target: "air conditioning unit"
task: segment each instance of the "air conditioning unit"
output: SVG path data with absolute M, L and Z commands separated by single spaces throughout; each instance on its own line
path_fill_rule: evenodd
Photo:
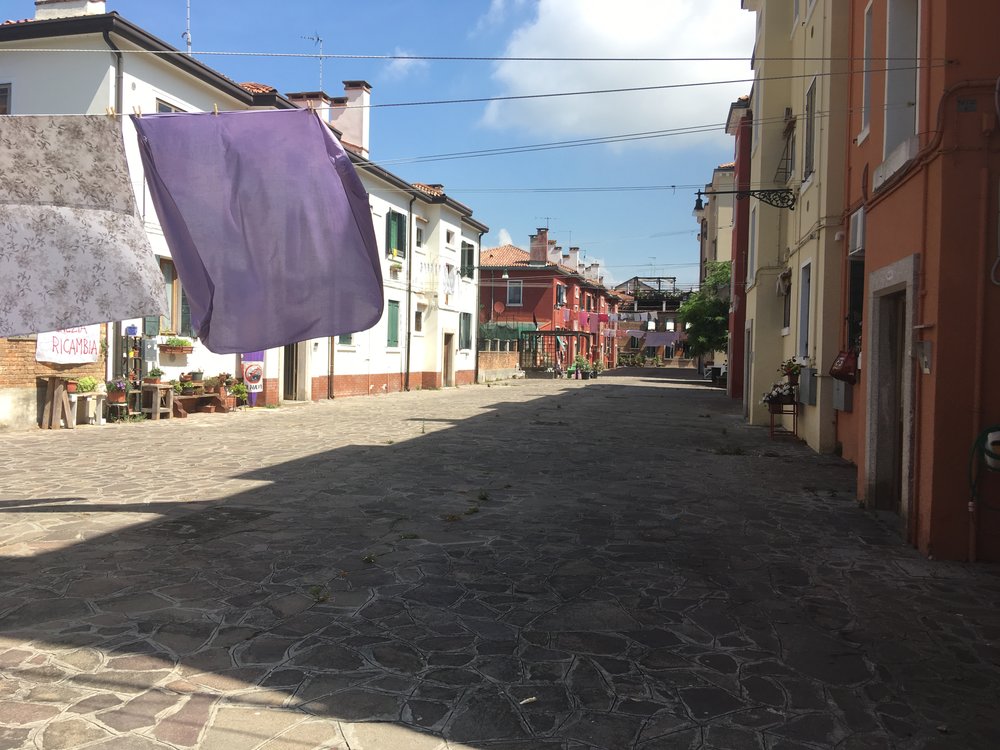
M 864 258 L 865 254 L 865 210 L 862 208 L 851 215 L 849 239 L 848 256 L 852 258 L 859 259 Z

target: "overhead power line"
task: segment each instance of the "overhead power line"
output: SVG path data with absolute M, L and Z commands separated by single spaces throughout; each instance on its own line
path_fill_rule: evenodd
M 475 62 L 641 62 L 751 62 L 755 61 L 788 62 L 841 62 L 866 61 L 863 56 L 697 56 L 663 57 L 628 56 L 622 57 L 566 56 L 467 56 L 445 55 L 320 53 L 292 52 L 272 52 L 241 50 L 207 50 L 185 51 L 173 49 L 147 50 L 143 49 L 122 49 L 122 54 L 151 54 L 163 56 L 183 55 L 277 58 L 291 58 L 325 60 L 357 60 Z M 3 52 L 77 52 L 106 54 L 106 50 L 96 49 L 63 49 L 11 48 Z M 878 58 L 887 61 L 952 62 L 945 58 L 915 58 L 911 56 Z

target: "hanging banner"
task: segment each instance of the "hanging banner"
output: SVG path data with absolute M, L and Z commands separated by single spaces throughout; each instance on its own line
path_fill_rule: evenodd
M 98 361 L 100 354 L 100 323 L 91 325 L 71 328 L 37 334 L 35 359 L 40 362 L 63 363 L 89 363 Z
M 258 393 L 263 391 L 263 361 L 242 361 L 243 380 L 247 388 L 249 393 Z

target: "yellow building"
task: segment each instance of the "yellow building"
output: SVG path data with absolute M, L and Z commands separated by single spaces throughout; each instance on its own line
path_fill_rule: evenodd
M 753 119 L 751 178 L 753 190 L 788 190 L 795 198 L 794 210 L 769 205 L 766 194 L 751 197 L 746 279 L 747 301 L 746 334 L 746 411 L 752 424 L 767 424 L 770 415 L 761 398 L 774 382 L 785 378 L 777 371 L 782 362 L 794 357 L 802 366 L 799 394 L 798 434 L 816 451 L 834 451 L 836 442 L 833 382 L 825 373 L 839 350 L 843 238 L 844 174 L 847 120 L 848 3 L 832 0 L 743 0 L 743 7 L 757 15 L 757 34 L 753 64 L 755 79 L 750 102 Z M 791 416 L 785 416 L 785 426 L 791 428 Z

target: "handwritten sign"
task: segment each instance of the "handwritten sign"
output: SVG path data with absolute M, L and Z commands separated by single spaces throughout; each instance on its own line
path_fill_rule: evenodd
M 100 324 L 96 324 L 37 334 L 35 361 L 58 363 L 86 363 L 98 361 L 100 354 Z

